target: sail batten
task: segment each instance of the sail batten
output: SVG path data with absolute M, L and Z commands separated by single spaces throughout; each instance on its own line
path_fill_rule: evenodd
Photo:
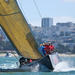
M 21 53 L 22 56 L 29 58 L 36 59 L 41 58 L 41 55 L 38 51 L 38 46 L 29 28 L 27 23 L 22 14 L 17 4 L 16 5 L 16 0 L 9 0 L 9 3 L 5 2 L 5 0 L 0 0 L 0 24 L 3 28 L 6 33 L 7 33 L 9 38 L 10 38 L 12 42 L 20 53 Z

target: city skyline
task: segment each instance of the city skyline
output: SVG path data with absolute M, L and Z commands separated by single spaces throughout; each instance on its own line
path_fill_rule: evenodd
M 46 17 L 53 18 L 54 22 L 54 26 L 57 22 L 71 22 L 75 23 L 75 14 L 74 16 L 75 10 L 74 11 L 75 5 L 75 0 L 43 0 L 45 1 L 41 0 L 35 0 L 38 7 L 42 16 L 42 18 Z M 17 0 L 20 7 L 24 15 L 28 22 L 29 23 L 33 25 L 34 26 L 41 26 L 41 19 L 38 13 L 34 3 L 33 4 L 33 0 L 20 0 L 22 1 L 18 0 Z

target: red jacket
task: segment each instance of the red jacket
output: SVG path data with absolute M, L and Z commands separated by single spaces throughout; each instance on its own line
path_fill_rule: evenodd
M 45 49 L 47 55 L 48 54 L 50 53 L 49 49 L 49 45 L 45 45 L 44 51 Z
M 32 59 L 31 58 L 29 62 L 32 63 Z
M 54 46 L 52 45 L 50 45 L 49 48 L 50 51 L 53 51 L 54 50 Z

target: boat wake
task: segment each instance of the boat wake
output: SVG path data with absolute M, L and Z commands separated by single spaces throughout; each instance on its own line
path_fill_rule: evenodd
M 64 72 L 71 71 L 75 71 L 75 67 L 72 67 L 70 63 L 65 61 L 63 61 L 59 63 L 55 66 L 54 72 Z

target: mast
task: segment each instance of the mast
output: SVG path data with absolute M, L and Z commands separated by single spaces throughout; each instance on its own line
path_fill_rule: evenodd
M 38 51 L 38 46 L 31 32 L 27 22 L 24 17 L 20 9 L 19 8 L 17 3 L 16 0 L 0 0 L 0 24 L 8 36 L 10 40 L 11 38 L 11 41 L 20 53 L 22 56 L 29 58 L 36 59 L 41 58 L 41 55 Z

